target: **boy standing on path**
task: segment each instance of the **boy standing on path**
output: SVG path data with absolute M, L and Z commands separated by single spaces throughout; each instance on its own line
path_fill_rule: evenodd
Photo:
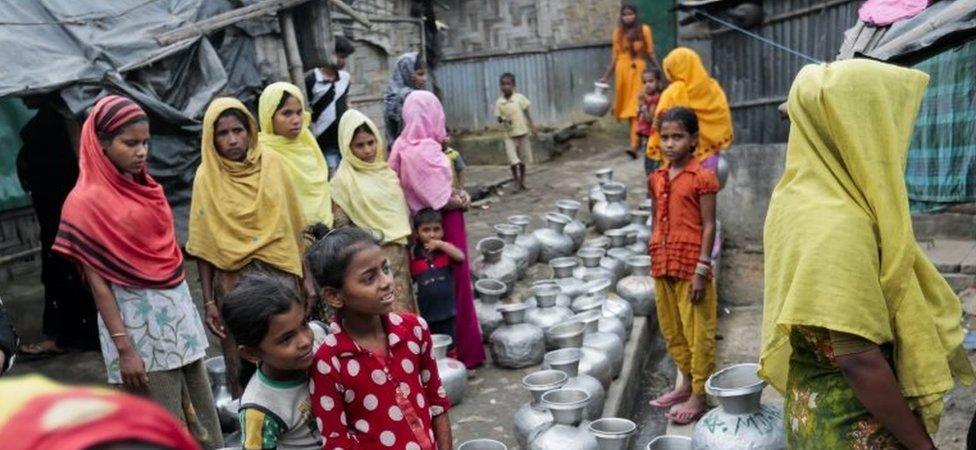
M 341 36 L 336 36 L 334 53 L 335 57 L 334 64 L 314 69 L 307 74 L 305 80 L 305 88 L 310 99 L 309 108 L 311 112 L 312 130 L 328 164 L 330 177 L 334 174 L 338 167 L 341 157 L 338 142 L 338 127 L 339 119 L 348 108 L 347 101 L 351 78 L 350 74 L 344 70 L 348 56 L 356 51 L 349 40 Z
M 537 135 L 537 129 L 532 120 L 528 110 L 531 103 L 525 96 L 515 91 L 516 80 L 514 75 L 510 73 L 503 73 L 500 78 L 500 87 L 502 95 L 496 102 L 494 112 L 497 120 L 505 126 L 507 133 L 505 141 L 506 153 L 510 163 L 514 181 L 520 190 L 526 190 L 525 179 L 526 164 L 531 164 L 533 160 L 530 138 L 530 131 L 532 136 Z

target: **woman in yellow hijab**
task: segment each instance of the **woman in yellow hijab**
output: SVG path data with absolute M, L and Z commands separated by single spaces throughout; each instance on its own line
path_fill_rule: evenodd
M 221 301 L 233 289 L 243 274 L 258 271 L 282 278 L 298 287 L 300 278 L 311 282 L 311 277 L 305 277 L 302 262 L 304 220 L 293 189 L 280 157 L 258 145 L 257 123 L 242 103 L 233 98 L 216 98 L 209 106 L 204 116 L 201 144 L 201 163 L 195 176 L 189 218 L 189 237 L 186 247 L 187 252 L 197 258 L 206 311 L 206 323 L 212 332 L 220 338 L 227 366 L 228 383 L 233 394 L 239 395 L 241 390 L 238 374 L 240 366 L 235 343 L 225 331 L 220 319 Z
M 760 374 L 786 397 L 785 415 L 788 444 L 791 449 L 908 448 L 934 448 L 928 433 L 936 432 L 943 405 L 943 396 L 957 381 L 972 382 L 972 371 L 962 347 L 961 308 L 958 298 L 915 242 L 903 175 L 915 118 L 929 77 L 921 72 L 866 60 L 850 60 L 830 64 L 806 66 L 797 76 L 789 96 L 790 131 L 785 171 L 773 193 L 765 225 L 765 302 Z
M 730 146 L 733 140 L 733 126 L 730 108 L 725 94 L 718 82 L 708 74 L 698 54 L 689 48 L 679 47 L 671 51 L 663 61 L 663 71 L 669 83 L 668 87 L 663 91 L 655 112 L 655 119 L 671 108 L 681 106 L 694 110 L 699 120 L 699 141 L 694 154 L 705 167 L 716 172 L 717 160 L 709 158 Z M 647 155 L 651 160 L 661 161 L 662 157 L 659 134 L 654 132 L 648 142 Z
M 267 86 L 260 96 L 258 108 L 261 130 L 258 141 L 266 148 L 274 151 L 280 156 L 287 174 L 294 188 L 306 225 L 321 223 L 329 227 L 333 225 L 331 190 L 329 183 L 328 166 L 315 138 L 310 129 L 310 114 L 307 110 L 303 93 L 297 86 L 284 82 L 276 82 Z
M 393 270 L 394 285 L 398 292 L 396 310 L 417 313 L 418 309 L 413 294 L 407 249 L 408 238 L 412 232 L 409 211 L 397 176 L 387 163 L 386 147 L 376 126 L 370 119 L 357 110 L 350 109 L 340 118 L 338 136 L 342 159 L 333 181 L 335 227 L 352 226 L 379 231 L 382 235 L 382 248 Z

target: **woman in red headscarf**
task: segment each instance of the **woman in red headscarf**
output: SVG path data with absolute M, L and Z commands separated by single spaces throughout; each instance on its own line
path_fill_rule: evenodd
M 64 386 L 38 375 L 0 380 L 0 442 L 5 450 L 118 450 L 129 449 L 152 450 L 196 450 L 200 449 L 182 425 L 165 410 L 151 402 L 130 395 L 107 389 Z
M 217 447 L 222 446 L 222 437 L 202 361 L 207 347 L 207 339 L 202 323 L 184 280 L 183 255 L 176 242 L 172 214 L 162 188 L 147 172 L 149 125 L 147 115 L 136 103 L 125 97 L 110 95 L 97 102 L 82 128 L 79 156 L 79 179 L 64 203 L 57 236 L 52 248 L 77 264 L 91 287 L 99 315 L 99 335 L 109 383 L 123 384 L 127 390 L 150 397 L 186 424 L 203 443 Z

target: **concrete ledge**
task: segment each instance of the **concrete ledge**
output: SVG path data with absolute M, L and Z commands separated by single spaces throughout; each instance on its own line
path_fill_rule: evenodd
M 499 132 L 487 134 L 461 136 L 454 138 L 452 145 L 462 156 L 467 165 L 509 165 L 504 146 L 504 134 Z M 534 162 L 538 163 L 550 161 L 558 154 L 552 134 L 540 132 L 537 136 L 531 138 Z
M 613 382 L 607 392 L 603 412 L 603 417 L 629 417 L 633 408 L 635 400 L 638 396 L 641 384 L 641 370 L 650 354 L 651 353 L 637 347 L 642 343 L 650 342 L 653 327 L 648 326 L 647 317 L 635 317 L 630 340 L 626 342 L 624 354 L 624 364 L 619 378 Z

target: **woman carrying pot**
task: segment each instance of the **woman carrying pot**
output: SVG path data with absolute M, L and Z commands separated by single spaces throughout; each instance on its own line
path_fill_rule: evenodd
M 625 3 L 620 9 L 619 23 L 612 33 L 612 59 L 605 73 L 600 79 L 600 83 L 607 83 L 612 72 L 614 76 L 614 90 L 613 115 L 619 120 L 630 120 L 630 143 L 628 154 L 636 158 L 640 141 L 638 133 L 638 118 L 639 98 L 643 90 L 643 74 L 647 66 L 647 59 L 651 60 L 655 67 L 659 66 L 654 47 L 651 28 L 647 25 L 639 23 L 637 6 Z

